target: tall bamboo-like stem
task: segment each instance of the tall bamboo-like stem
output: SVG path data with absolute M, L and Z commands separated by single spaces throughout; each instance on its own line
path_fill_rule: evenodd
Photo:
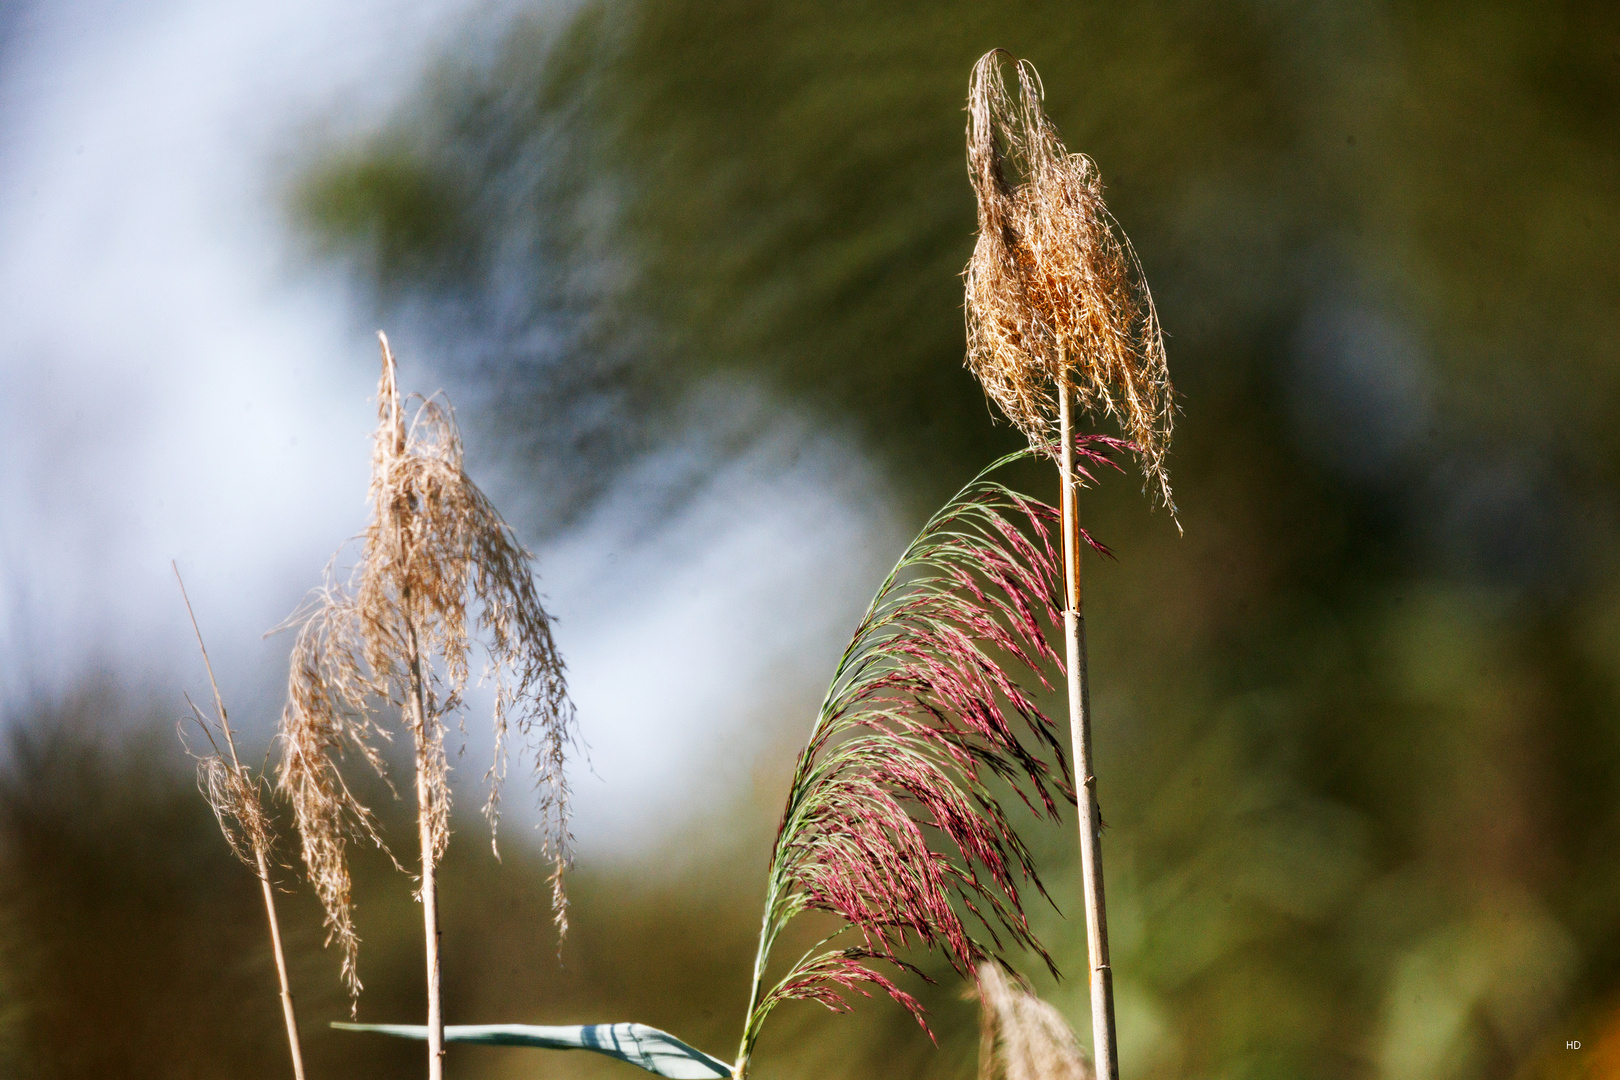
M 267 855 L 262 845 L 256 842 L 252 844 L 255 857 L 255 871 L 261 885 L 279 983 L 279 992 L 295 1080 L 305 1080 L 300 1035 L 279 926 Z M 222 698 L 201 633 L 177 566 L 174 567 L 176 575 L 207 671 L 219 721 L 231 760 L 231 768 L 238 778 L 245 778 L 247 772 L 241 764 Z
M 1002 411 L 1038 448 L 1049 444 L 1055 410 L 1061 439 L 1065 628 L 1073 751 L 1080 798 L 1080 845 L 1088 932 L 1094 1049 L 1099 1080 L 1117 1080 L 1118 1070 L 1101 864 L 1100 824 L 1091 756 L 1090 713 L 1080 569 L 1080 528 L 1076 506 L 1076 438 L 1072 414 L 1077 407 L 1117 419 L 1140 461 L 1149 485 L 1174 516 L 1174 506 L 1165 465 L 1175 408 L 1159 321 L 1135 251 L 1104 204 L 1100 176 L 1094 161 L 1068 151 L 1046 112 L 1040 77 L 1028 61 L 1016 62 L 1017 93 L 1010 93 L 1001 73 L 1001 50 L 991 50 L 976 63 L 969 85 L 968 167 L 978 206 L 978 239 L 966 272 L 967 365 Z
M 1062 527 L 1064 568 L 1064 619 L 1069 706 L 1079 812 L 1078 825 L 1088 941 L 1091 1007 L 1096 1073 L 1099 1080 L 1118 1080 L 1112 976 L 1109 955 L 1101 851 L 1101 824 L 1092 759 L 1091 718 L 1082 589 L 1074 449 L 1069 388 L 1060 384 L 1058 390 L 1061 438 Z
M 445 1050 L 442 1008 L 441 931 L 438 913 L 436 882 L 436 850 L 433 821 L 434 786 L 431 781 L 429 756 L 433 751 L 426 700 L 421 650 L 415 623 L 410 614 L 411 590 L 405 585 L 400 596 L 408 654 L 405 658 L 410 692 L 406 704 L 416 752 L 415 771 L 421 865 L 420 897 L 423 906 L 426 974 L 428 1066 L 429 1080 L 442 1080 Z M 401 455 L 406 451 L 405 425 L 401 424 L 399 395 L 392 393 L 389 402 L 394 454 Z M 404 532 L 398 536 L 400 565 L 408 565 L 410 556 Z M 386 337 L 380 335 L 386 374 L 391 377 L 391 356 Z

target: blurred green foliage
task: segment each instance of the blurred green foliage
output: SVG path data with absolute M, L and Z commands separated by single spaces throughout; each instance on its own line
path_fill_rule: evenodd
M 1184 410 L 1171 463 L 1186 539 L 1121 481 L 1105 483 L 1083 510 L 1122 562 L 1088 567 L 1099 764 L 1124 1074 L 1134 1077 L 1496 1078 L 1598 1075 L 1594 1047 L 1620 1061 L 1620 560 L 1620 368 L 1615 331 L 1620 309 L 1620 10 L 1611 4 L 1246 2 L 765 4 L 725 0 L 588 0 L 452 46 L 408 109 L 369 142 L 315 148 L 292 202 L 317 249 L 349 259 L 391 320 L 412 320 L 483 398 L 462 417 L 528 470 L 538 501 L 583 506 L 626 463 L 708 417 L 678 408 L 697 386 L 766 385 L 779 409 L 808 413 L 888 463 L 901 512 L 917 517 L 1012 439 L 962 369 L 960 273 L 973 241 L 961 111 L 971 61 L 995 44 L 1035 61 L 1068 144 L 1095 157 L 1157 295 Z M 72 1075 L 275 1075 L 275 1011 L 250 888 L 182 781 L 141 753 L 87 754 L 71 742 L 14 752 L 4 791 L 1 1052 Z M 769 716 L 785 739 L 747 800 L 684 837 L 683 871 L 584 866 L 563 970 L 549 957 L 539 868 L 515 851 L 498 870 L 473 842 L 453 846 L 445 875 L 450 1016 L 466 1023 L 641 1020 L 724 1056 L 733 1045 L 780 773 L 806 718 Z M 942 1036 L 937 1054 L 898 1009 L 876 1003 L 845 1019 L 797 1009 L 761 1046 L 762 1076 L 970 1075 L 972 1015 L 948 983 L 930 993 Z M 366 1018 L 404 1021 L 420 1013 L 409 886 L 379 865 L 361 883 Z M 342 1009 L 309 903 L 296 901 L 295 947 L 316 1076 L 364 1059 L 367 1073 L 416 1067 L 397 1047 L 350 1050 L 314 1030 Z M 479 1049 L 451 1062 L 460 1075 L 610 1075 L 607 1064 Z M 1041 987 L 1086 1032 L 1082 923 L 1039 915 L 1070 980 Z M 1067 832 L 1035 835 L 1059 901 L 1078 895 Z M 97 904 L 122 893 L 147 898 L 127 912 Z

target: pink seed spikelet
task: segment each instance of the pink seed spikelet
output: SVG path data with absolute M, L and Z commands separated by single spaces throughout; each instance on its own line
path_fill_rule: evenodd
M 798 760 L 775 844 L 750 1013 L 738 1058 L 741 1077 L 765 1017 L 783 1000 L 815 1001 L 837 1012 L 850 1007 L 842 991 L 875 987 L 908 1009 L 928 1029 L 918 1002 L 871 966 L 873 960 L 915 971 L 902 955 L 917 947 L 937 951 L 964 977 L 1007 947 L 1027 948 L 1053 966 L 1023 912 L 1028 889 L 1046 896 L 1032 858 L 991 787 L 1002 784 L 1038 816 L 1054 820 L 1074 792 L 1060 731 L 1025 684 L 1053 685 L 1063 666 L 1047 635 L 1060 622 L 1061 564 L 1053 534 L 1060 521 L 1056 511 L 989 478 L 990 472 L 1039 448 L 1002 458 L 969 484 L 927 524 L 879 590 L 842 657 L 807 745 Z M 789 920 L 805 910 L 826 911 L 841 920 L 843 928 L 809 951 L 768 991 L 763 980 L 772 945 Z M 1097 466 L 1115 466 L 1108 453 L 1134 449 L 1122 440 L 1085 435 L 1075 447 L 1086 480 Z M 844 934 L 859 935 L 854 948 L 834 944 Z

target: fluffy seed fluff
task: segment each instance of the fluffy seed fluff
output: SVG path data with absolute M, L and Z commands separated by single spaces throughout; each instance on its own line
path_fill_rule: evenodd
M 978 238 L 966 272 L 967 364 L 992 400 L 1037 449 L 1057 444 L 1058 387 L 1065 388 L 1083 408 L 1115 418 L 1139 455 L 1146 480 L 1160 501 L 1174 512 L 1165 459 L 1172 429 L 1173 395 L 1157 313 L 1132 246 L 1104 204 L 1098 167 L 1086 155 L 1068 153 L 1043 106 L 1043 91 L 1036 70 L 1026 61 L 1017 62 L 1018 94 L 1010 95 L 1004 82 L 998 49 L 979 59 L 970 80 L 966 156 L 978 207 Z
M 842 992 L 875 987 L 911 1011 L 927 1030 L 919 1003 L 870 965 L 873 960 L 908 969 L 902 954 L 914 945 L 937 950 L 966 978 L 982 960 L 1009 945 L 1026 947 L 1053 963 L 1032 933 L 1023 910 L 1023 885 L 1045 894 L 1028 851 L 993 791 L 1003 785 L 1039 815 L 1055 818 L 1060 801 L 1075 798 L 1057 729 L 1016 675 L 1020 669 L 1043 684 L 1063 663 L 1048 642 L 1047 629 L 1059 622 L 1060 560 L 1051 540 L 1058 512 L 989 478 L 990 472 L 1027 451 L 993 464 L 932 518 L 885 581 L 845 651 L 794 774 L 771 861 L 766 906 L 736 1075 L 743 1076 L 764 1020 L 781 1001 L 810 1000 L 840 1012 L 849 1008 Z M 829 912 L 843 928 L 804 954 L 770 990 L 763 981 L 773 944 L 788 922 L 807 909 Z M 1110 464 L 1105 452 L 1125 447 L 1120 440 L 1087 436 L 1076 447 L 1083 467 Z M 842 948 L 834 940 L 848 933 L 858 939 Z
M 565 751 L 575 743 L 574 710 L 568 695 L 563 664 L 531 573 L 530 556 L 487 498 L 465 474 L 460 434 L 448 405 L 419 398 L 409 419 L 396 382 L 394 359 L 382 334 L 382 363 L 370 491 L 371 519 L 361 538 L 362 556 L 347 582 L 338 581 L 330 564 L 325 583 L 288 625 L 298 625 L 281 728 L 283 751 L 278 783 L 294 808 L 305 866 L 325 908 L 329 942 L 339 943 L 351 996 L 360 991 L 346 844 L 351 840 L 370 841 L 387 851 L 374 816 L 346 783 L 339 764 L 350 751 L 386 779 L 380 744 L 392 736 L 381 715 L 395 713 L 413 738 L 432 839 L 422 857 L 437 862 L 448 843 L 450 798 L 445 721 L 462 710 L 473 637 L 482 640 L 495 690 L 493 721 L 495 748 L 485 809 L 494 842 L 510 729 L 533 746 L 544 849 L 552 862 L 553 909 L 559 935 L 567 928 L 563 874 L 570 861 Z
M 1095 1074 L 1066 1019 L 1051 1005 L 1041 999 L 1017 976 L 1009 977 L 998 964 L 982 963 L 977 970 L 977 990 L 980 1001 L 980 1029 L 979 1080 L 1094 1080 Z

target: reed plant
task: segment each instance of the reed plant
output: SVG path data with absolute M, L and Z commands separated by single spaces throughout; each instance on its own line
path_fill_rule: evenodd
M 967 135 L 968 170 L 978 205 L 978 238 L 966 272 L 967 365 L 1002 412 L 1029 439 L 1030 446 L 1056 459 L 1061 479 L 1065 654 L 1074 763 L 1081 781 L 1080 848 L 1087 925 L 1094 1049 L 1099 1077 L 1117 1080 L 1118 1068 L 1101 849 L 1101 823 L 1093 764 L 1091 714 L 1081 575 L 1077 487 L 1075 410 L 1083 409 L 1116 419 L 1139 458 L 1153 496 L 1175 514 L 1165 461 L 1175 408 L 1159 320 L 1134 249 L 1103 202 L 1099 170 L 1086 155 L 1069 153 L 1044 108 L 1042 85 L 1033 64 L 1016 62 L 1017 94 L 1009 93 L 1001 68 L 1002 50 L 992 50 L 977 62 L 970 80 Z
M 295 1080 L 305 1080 L 299 1027 L 289 980 L 271 876 L 272 854 L 274 837 L 271 820 L 260 798 L 266 779 L 250 771 L 239 758 L 235 737 L 201 632 L 177 565 L 172 564 L 206 669 L 213 697 L 214 713 L 211 719 L 187 696 L 192 718 L 211 747 L 211 753 L 197 755 L 198 787 L 210 807 L 233 854 L 254 872 L 261 886 L 279 984 L 279 992 Z
M 280 735 L 284 744 L 278 784 L 293 805 L 306 870 L 325 908 L 328 942 L 338 942 L 352 1001 L 361 992 L 346 845 L 360 839 L 388 851 L 372 811 L 353 793 L 340 767 L 349 752 L 386 778 L 381 745 L 393 736 L 386 719 L 394 716 L 413 741 L 420 869 L 417 896 L 423 907 L 428 997 L 427 1033 L 430 1080 L 443 1076 L 444 1036 L 436 867 L 448 844 L 451 791 L 445 742 L 451 718 L 463 719 L 473 641 L 480 640 L 489 658 L 484 674 L 494 683 L 494 758 L 486 775 L 490 790 L 484 807 L 494 847 L 509 733 L 533 745 L 542 844 L 552 863 L 552 905 L 558 935 L 567 933 L 567 900 L 563 877 L 570 860 L 565 753 L 575 741 L 575 720 L 561 657 L 531 572 L 531 557 L 489 500 L 464 472 L 461 438 L 450 406 L 437 399 L 402 399 L 387 337 L 379 333 L 382 361 L 370 486 L 371 518 L 360 540 L 361 557 L 346 582 L 335 579 L 335 556 L 324 585 L 288 624 L 298 626 Z

